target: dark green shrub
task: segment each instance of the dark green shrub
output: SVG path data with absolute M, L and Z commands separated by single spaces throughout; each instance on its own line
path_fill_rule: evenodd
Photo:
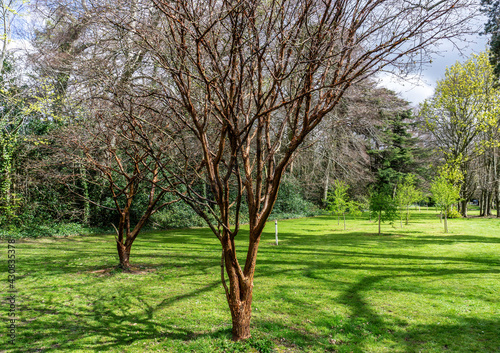
M 181 201 L 179 201 L 170 205 L 163 209 L 152 215 L 149 222 L 152 227 L 156 229 L 164 229 L 181 228 L 202 226 L 206 225 L 203 219 L 195 213 L 190 206 Z
M 277 199 L 270 217 L 270 219 L 279 218 L 283 219 L 288 218 L 295 218 L 307 216 L 312 216 L 318 214 L 319 208 L 311 202 L 304 199 L 303 194 L 302 196 L 300 186 L 288 180 L 283 180 L 280 187 Z

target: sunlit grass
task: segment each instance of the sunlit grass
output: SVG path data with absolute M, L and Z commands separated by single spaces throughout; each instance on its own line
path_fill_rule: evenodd
M 377 225 L 361 217 L 357 220 L 347 219 L 347 231 L 332 216 L 279 221 L 279 246 L 274 245 L 274 222 L 269 223 L 260 245 L 254 291 L 251 341 L 243 343 L 230 342 L 231 321 L 220 280 L 220 250 L 216 238 L 206 229 L 179 230 L 164 232 L 151 232 L 140 235 L 134 246 L 130 261 L 138 268 L 137 274 L 114 271 L 117 259 L 113 235 L 25 240 L 17 242 L 17 306 L 18 312 L 16 347 L 6 345 L 6 330 L 0 330 L 0 347 L 7 352 L 65 351 L 70 352 L 272 352 L 499 352 L 500 346 L 500 220 L 475 218 L 449 220 L 450 233 L 445 235 L 435 211 L 413 212 L 410 224 L 402 229 L 398 225 L 383 225 L 381 237 L 377 235 Z M 243 232 L 239 246 L 241 258 L 245 249 Z M 6 279 L 7 267 L 3 260 L 1 269 Z M 2 241 L 3 255 L 7 253 L 6 242 Z

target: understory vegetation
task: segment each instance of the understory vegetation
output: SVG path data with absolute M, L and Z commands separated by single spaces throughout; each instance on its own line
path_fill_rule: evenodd
M 411 210 L 412 223 L 405 227 L 382 225 L 382 234 L 378 237 L 376 223 L 368 221 L 368 214 L 353 218 L 348 215 L 347 230 L 332 215 L 283 221 L 279 221 L 279 247 L 274 244 L 274 222 L 268 223 L 262 237 L 256 274 L 252 316 L 252 337 L 245 342 L 232 342 L 231 337 L 231 321 L 220 280 L 220 249 L 210 230 L 204 228 L 145 232 L 133 248 L 133 272 L 123 272 L 115 268 L 117 254 L 109 247 L 114 235 L 99 235 L 17 240 L 17 297 L 18 313 L 16 349 L 3 346 L 4 352 L 90 352 L 302 352 L 497 352 L 500 347 L 500 235 L 500 226 L 495 219 L 463 218 L 450 220 L 450 234 L 444 235 L 437 210 Z M 246 246 L 242 237 L 237 243 L 237 251 L 244 251 Z M 2 261 L 2 271 L 6 274 L 6 263 Z M 1 331 L 0 340 L 7 334 Z

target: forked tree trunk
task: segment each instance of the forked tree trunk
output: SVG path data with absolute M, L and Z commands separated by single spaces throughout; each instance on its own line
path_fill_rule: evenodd
M 122 211 L 118 228 L 115 227 L 117 248 L 119 259 L 119 263 L 118 267 L 128 271 L 131 267 L 129 259 L 132 246 L 139 233 L 149 218 L 153 213 L 157 203 L 164 195 L 166 191 L 162 190 L 155 198 L 155 187 L 153 186 L 150 193 L 150 201 L 147 209 L 133 229 L 130 226 L 130 204 Z M 171 201 L 161 206 L 159 208 L 171 203 Z
M 253 291 L 253 283 L 252 286 L 246 289 L 247 294 L 245 298 L 240 301 L 230 301 L 229 304 L 232 320 L 232 337 L 233 341 L 238 341 L 247 339 L 251 337 L 250 331 L 251 311 L 251 307 Z
M 132 244 L 128 246 L 125 245 L 117 241 L 117 247 L 119 258 L 119 268 L 123 269 L 124 270 L 130 270 L 131 266 L 129 261 L 131 248 Z
M 250 338 L 251 307 L 253 295 L 253 279 L 255 270 L 257 250 L 260 237 L 255 240 L 250 240 L 245 267 L 243 271 L 237 261 L 233 242 L 227 238 L 223 238 L 223 260 L 221 264 L 225 269 L 221 269 L 222 280 L 232 318 L 232 340 L 237 341 L 244 340 Z M 227 274 L 229 282 L 229 288 L 224 278 L 224 272 Z
M 230 291 L 227 297 L 232 319 L 232 340 L 237 341 L 244 340 L 250 338 L 251 307 L 253 294 L 253 278 L 250 280 L 242 281 L 238 279 L 236 273 L 237 269 L 230 264 L 228 264 L 226 258 L 226 272 L 229 277 L 229 285 Z

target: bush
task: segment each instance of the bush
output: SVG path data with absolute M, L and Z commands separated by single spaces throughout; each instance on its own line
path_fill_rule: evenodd
M 281 219 L 305 217 L 317 215 L 320 211 L 316 205 L 309 201 L 305 200 L 301 192 L 301 188 L 297 185 L 285 179 L 281 184 L 276 202 L 269 219 Z
M 183 228 L 199 226 L 206 226 L 205 221 L 193 211 L 191 207 L 180 200 L 179 202 L 174 203 L 152 215 L 149 222 L 152 227 L 156 229 L 164 229 Z
M 462 218 L 462 215 L 455 209 L 453 209 L 449 211 L 447 217 L 448 219 L 461 218 Z

